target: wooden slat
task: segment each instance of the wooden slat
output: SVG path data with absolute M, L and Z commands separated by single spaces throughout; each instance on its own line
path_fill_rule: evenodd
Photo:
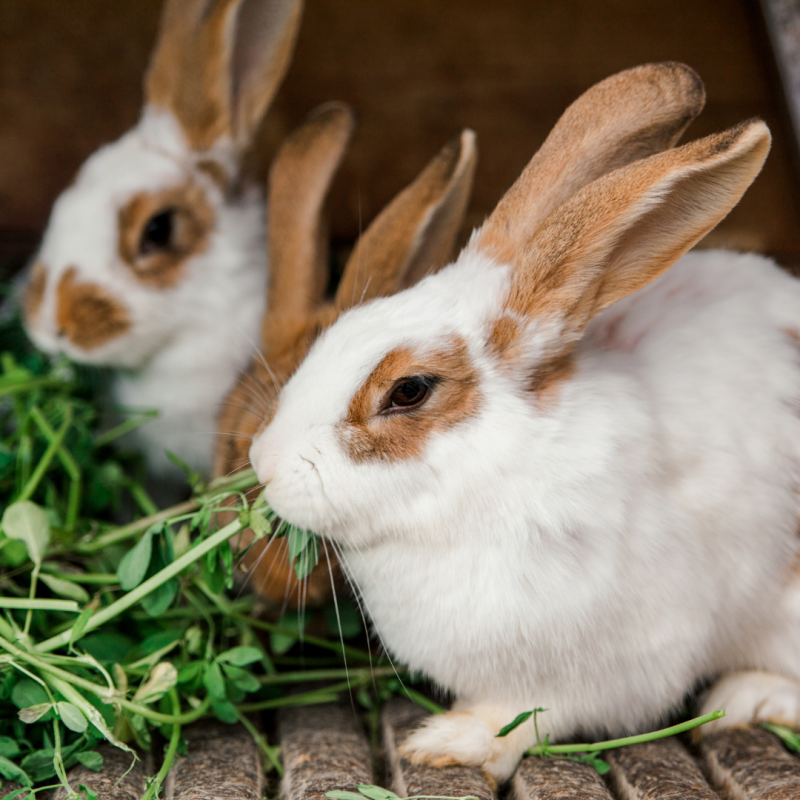
M 279 716 L 279 733 L 282 757 L 285 772 L 281 787 L 281 796 L 287 800 L 322 800 L 328 790 L 355 790 L 357 785 L 374 783 L 369 745 L 353 708 L 349 706 L 321 705 L 284 709 Z
M 610 781 L 619 796 L 632 800 L 720 800 L 706 780 L 699 767 L 682 744 L 675 738 L 662 740 L 631 746 L 608 752 L 605 757 L 611 766 Z
M 0 799 L 11 793 L 21 788 L 19 784 L 4 780 L 0 777 Z M 16 796 L 18 800 L 22 800 L 28 793 L 22 793 Z
M 713 784 L 724 794 L 734 800 L 787 800 L 800 798 L 800 760 L 787 752 L 778 739 L 768 732 L 759 728 L 735 728 L 708 735 L 701 743 L 701 752 Z
M 414 765 L 399 756 L 398 748 L 405 738 L 429 714 L 414 704 L 402 699 L 395 699 L 385 705 L 382 715 L 384 742 L 388 761 L 391 768 L 392 789 L 402 797 L 416 795 L 455 796 L 474 795 L 483 800 L 495 800 L 496 795 L 485 774 L 478 768 L 452 765 L 438 768 L 422 765 Z
M 71 786 L 75 791 L 82 784 L 98 793 L 100 800 L 139 800 L 146 788 L 146 776 L 151 773 L 149 756 L 142 756 L 131 766 L 133 758 L 131 754 L 111 745 L 103 744 L 96 749 L 103 756 L 103 766 L 100 772 L 93 772 L 84 766 L 78 765 L 69 771 L 68 778 Z M 54 800 L 65 800 L 67 794 L 62 787 L 55 792 Z
M 612 796 L 596 771 L 590 766 L 572 761 L 550 758 L 528 757 L 523 760 L 512 779 L 513 800 L 571 800 L 576 797 L 585 800 L 612 800 Z
M 189 753 L 180 759 L 170 771 L 165 786 L 165 800 L 258 800 L 262 797 L 263 777 L 258 748 L 252 737 L 243 726 L 204 721 L 184 730 Z

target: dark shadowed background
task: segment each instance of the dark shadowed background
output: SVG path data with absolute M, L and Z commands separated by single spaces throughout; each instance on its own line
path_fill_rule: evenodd
M 480 157 L 468 222 L 470 228 L 484 217 L 529 159 L 565 107 L 587 87 L 614 72 L 647 61 L 674 59 L 686 62 L 700 72 L 708 92 L 707 108 L 686 134 L 693 139 L 756 115 L 764 117 L 774 133 L 774 148 L 763 173 L 728 219 L 709 237 L 713 242 L 771 253 L 790 266 L 800 263 L 800 177 L 796 146 L 764 20 L 756 0 L 344 0 L 308 0 L 293 65 L 264 126 L 257 158 L 265 165 L 278 140 L 316 105 L 335 98 L 349 102 L 360 115 L 360 127 L 330 203 L 332 236 L 341 241 L 353 240 L 362 226 L 404 185 L 460 126 L 477 130 Z M 141 105 L 141 80 L 156 31 L 161 0 L 2 0 L 0 7 L 0 255 L 24 257 L 32 252 L 46 223 L 52 202 L 88 154 L 135 124 Z

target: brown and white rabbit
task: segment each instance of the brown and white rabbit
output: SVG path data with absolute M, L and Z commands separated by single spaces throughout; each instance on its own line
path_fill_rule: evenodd
M 475 157 L 474 145 L 462 135 L 461 152 L 453 141 L 415 182 L 388 207 L 365 232 L 349 260 L 334 306 L 320 301 L 325 280 L 324 256 L 312 248 L 322 240 L 320 209 L 350 128 L 342 110 L 337 120 L 332 106 L 326 116 L 297 132 L 274 163 L 269 190 L 269 207 L 280 210 L 281 222 L 273 215 L 270 239 L 271 282 L 269 307 L 262 330 L 263 361 L 256 357 L 228 399 L 220 421 L 221 438 L 214 470 L 220 476 L 245 466 L 252 438 L 267 419 L 277 391 L 295 370 L 318 335 L 352 300 L 390 294 L 442 266 L 449 258 L 469 194 Z M 561 192 L 575 191 L 580 184 L 620 165 L 672 146 L 704 104 L 703 86 L 696 74 L 682 64 L 640 66 L 604 81 L 581 97 L 561 120 L 547 147 L 557 155 L 571 152 L 570 163 L 556 164 L 562 175 Z M 276 602 L 319 604 L 329 599 L 334 585 L 325 567 L 339 565 L 332 550 L 302 586 L 291 569 L 285 539 L 257 544 L 247 558 L 256 590 Z M 425 229 L 425 237 L 416 243 L 420 228 L 433 213 L 438 223 Z M 593 121 L 592 137 L 580 122 L 589 116 Z
M 299 25 L 302 0 L 167 0 L 145 82 L 145 103 L 139 123 L 117 141 L 101 148 L 84 163 L 74 181 L 57 200 L 31 273 L 23 303 L 26 328 L 36 345 L 50 353 L 63 352 L 76 361 L 115 367 L 114 399 L 124 406 L 158 409 L 160 417 L 134 433 L 154 473 L 169 474 L 174 470 L 163 454 L 169 448 L 200 471 L 211 469 L 216 415 L 219 405 L 250 358 L 263 313 L 267 274 L 264 201 L 260 187 L 248 181 L 242 163 L 263 117 L 287 69 Z
M 271 213 L 268 239 L 271 268 L 267 307 L 262 326 L 261 348 L 223 405 L 219 422 L 220 438 L 215 457 L 215 475 L 225 475 L 247 465 L 249 447 L 280 388 L 304 358 L 315 338 L 347 308 L 394 292 L 445 265 L 452 256 L 454 244 L 466 210 L 477 156 L 474 133 L 466 130 L 451 140 L 414 180 L 375 219 L 359 239 L 346 265 L 334 299 L 324 298 L 328 275 L 323 207 L 330 185 L 354 130 L 354 116 L 344 104 L 329 103 L 313 113 L 305 124 L 287 138 L 271 166 L 267 196 Z M 280 603 L 317 605 L 330 597 L 336 560 L 330 554 L 301 587 L 291 567 L 284 540 L 258 542 L 246 557 L 254 589 Z
M 316 531 L 334 544 L 387 649 L 412 670 L 424 672 L 457 697 L 453 710 L 433 717 L 406 741 L 403 754 L 419 762 L 476 764 L 500 780 L 508 777 L 535 736 L 532 719 L 501 739 L 495 734 L 521 711 L 545 706 L 537 725 L 542 736 L 613 735 L 655 726 L 701 681 L 731 672 L 704 702 L 725 704 L 729 716 L 714 725 L 770 718 L 800 725 L 800 590 L 797 492 L 800 477 L 800 283 L 764 257 L 712 251 L 683 254 L 729 212 L 758 174 L 770 148 L 770 131 L 759 119 L 599 174 L 580 154 L 603 149 L 604 128 L 625 119 L 625 72 L 596 115 L 593 102 L 571 109 L 455 262 L 403 292 L 353 308 L 325 331 L 283 388 L 268 424 L 255 440 L 250 454 L 272 509 L 293 524 Z

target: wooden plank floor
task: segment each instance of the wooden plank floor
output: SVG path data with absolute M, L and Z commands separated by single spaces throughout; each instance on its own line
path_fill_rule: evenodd
M 257 747 L 243 728 L 210 721 L 197 723 L 186 730 L 188 753 L 179 760 L 166 781 L 164 800 L 255 800 L 280 793 L 282 800 L 324 800 L 326 792 L 334 789 L 354 791 L 359 784 L 382 784 L 402 797 L 418 795 L 459 798 L 469 794 L 483 800 L 664 800 L 792 800 L 800 797 L 800 757 L 788 752 L 776 737 L 761 728 L 733 729 L 712 734 L 696 749 L 675 738 L 609 751 L 604 755 L 612 770 L 603 778 L 589 765 L 552 758 L 525 757 L 508 786 L 498 790 L 479 769 L 456 766 L 437 768 L 412 765 L 398 755 L 398 745 L 428 714 L 410 701 L 395 699 L 385 705 L 381 717 L 382 742 L 378 752 L 372 752 L 357 713 L 351 705 L 322 705 L 283 710 L 278 717 L 277 732 L 285 773 L 280 786 L 265 787 Z M 73 787 L 82 783 L 98 791 L 101 800 L 139 800 L 153 763 L 144 758 L 120 781 L 120 777 L 130 765 L 129 755 L 104 747 L 105 767 L 97 774 L 78 766 L 69 773 Z M 64 800 L 60 790 L 53 800 Z

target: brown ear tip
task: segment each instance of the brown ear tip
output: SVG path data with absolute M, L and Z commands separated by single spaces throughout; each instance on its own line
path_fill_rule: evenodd
M 348 117 L 355 120 L 356 116 L 355 112 L 350 105 L 342 101 L 328 101 L 318 106 L 310 112 L 308 119 L 315 119 L 319 117 Z
M 439 158 L 443 157 L 452 165 L 451 170 L 453 174 L 462 172 L 468 166 L 476 161 L 477 155 L 477 135 L 472 129 L 466 128 L 460 131 L 449 140 L 441 152 Z
M 756 150 L 763 150 L 767 152 L 771 145 L 772 138 L 770 129 L 763 119 L 756 117 L 742 122 L 730 129 L 729 134 L 739 147 Z

